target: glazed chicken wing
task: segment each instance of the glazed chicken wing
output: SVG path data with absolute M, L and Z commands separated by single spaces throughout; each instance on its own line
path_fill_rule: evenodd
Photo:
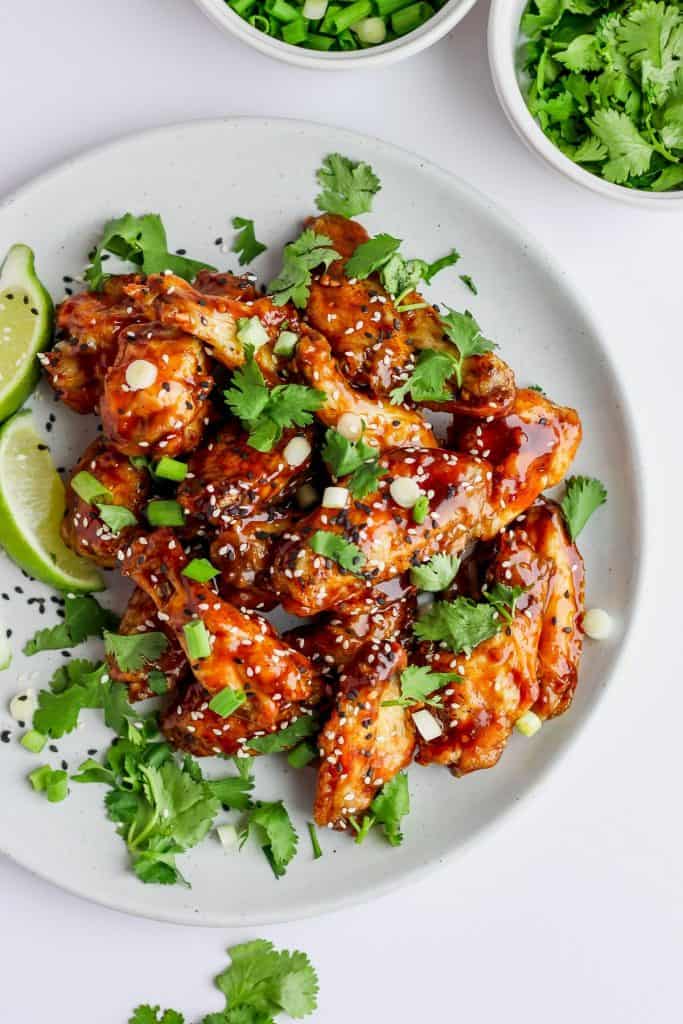
M 162 672 L 166 679 L 167 692 L 173 693 L 189 670 L 188 662 L 175 634 L 165 621 L 159 618 L 155 604 L 145 592 L 136 587 L 130 598 L 118 628 L 118 634 L 126 636 L 150 632 L 164 632 L 169 645 L 155 661 L 146 663 L 142 668 L 136 670 L 122 671 L 112 654 L 106 654 L 108 674 L 113 681 L 124 683 L 128 689 L 128 699 L 132 702 L 155 696 L 149 685 L 149 678 L 152 671 Z
M 125 285 L 137 279 L 130 275 L 113 277 L 105 281 L 101 292 L 84 292 L 64 300 L 56 309 L 56 344 L 52 350 L 39 356 L 49 382 L 61 400 L 79 414 L 95 412 L 101 398 L 105 373 L 114 360 L 117 352 L 119 330 L 146 319 L 144 314 L 123 291 Z
M 336 427 L 344 413 L 354 413 L 362 419 L 365 425 L 364 441 L 381 449 L 414 445 L 423 448 L 436 447 L 436 441 L 431 427 L 417 411 L 379 399 L 373 400 L 349 385 L 334 359 L 328 342 L 322 335 L 303 327 L 296 355 L 296 363 L 301 376 L 309 385 L 326 393 L 326 400 L 315 414 L 327 427 Z
M 384 702 L 396 700 L 401 693 L 400 676 L 406 665 L 406 654 L 398 643 L 383 642 L 365 644 L 340 678 L 340 688 L 334 709 L 319 734 L 320 763 L 314 809 L 315 822 L 319 825 L 340 829 L 346 829 L 350 818 L 362 815 L 383 785 L 410 763 L 415 745 L 415 733 L 412 719 L 401 706 L 384 707 Z
M 402 448 L 389 450 L 379 460 L 388 473 L 379 480 L 377 490 L 362 500 L 351 498 L 345 509 L 316 508 L 297 525 L 296 538 L 282 543 L 273 563 L 273 583 L 286 610 L 302 616 L 328 610 L 361 594 L 366 588 L 402 574 L 417 562 L 427 561 L 436 552 L 459 554 L 479 522 L 489 494 L 490 485 L 486 478 L 486 464 L 480 460 L 439 449 Z M 345 569 L 336 561 L 315 552 L 309 542 L 318 531 L 336 536 L 356 546 L 362 554 L 355 573 Z M 429 498 L 430 506 L 424 522 L 415 524 L 412 510 L 400 506 L 391 495 L 391 484 L 400 477 L 412 478 Z
M 456 673 L 459 677 L 440 691 L 441 705 L 428 709 L 441 726 L 441 735 L 428 742 L 419 737 L 417 760 L 422 764 L 436 762 L 448 766 L 453 774 L 460 775 L 479 769 L 492 767 L 499 759 L 518 717 L 533 706 L 538 696 L 537 655 L 552 568 L 548 560 L 536 552 L 526 539 L 522 527 L 513 526 L 499 537 L 489 575 L 489 584 L 497 582 L 527 588 L 517 600 L 512 621 L 503 625 L 499 633 L 475 647 L 469 656 L 454 653 L 440 645 L 422 643 L 416 653 L 415 662 L 427 665 L 437 673 Z
M 62 539 L 73 551 L 105 568 L 113 568 L 117 562 L 117 554 L 121 547 L 126 545 L 138 527 L 134 525 L 124 527 L 117 535 L 108 527 L 102 517 L 97 504 L 84 501 L 71 486 L 71 482 L 78 472 L 86 472 L 96 478 L 102 486 L 103 494 L 99 501 L 102 505 L 116 505 L 128 509 L 137 519 L 141 518 L 150 490 L 150 480 L 148 471 L 134 467 L 128 458 L 103 439 L 99 438 L 90 444 L 70 474 L 66 484 L 66 506 L 61 528 Z
M 302 461 L 288 459 L 287 445 L 295 436 L 302 436 L 311 444 L 313 437 L 312 428 L 297 428 L 286 430 L 270 451 L 260 452 L 247 443 L 248 435 L 237 423 L 231 422 L 222 427 L 216 437 L 194 452 L 188 463 L 188 474 L 178 489 L 178 500 L 188 515 L 218 529 L 231 524 L 234 520 L 247 518 L 271 504 L 281 502 L 292 494 L 306 476 L 310 466 L 311 453 Z
M 227 735 L 233 736 L 236 728 L 233 718 L 241 723 L 241 736 L 250 736 L 259 731 L 271 731 L 281 720 L 281 704 L 305 702 L 315 694 L 317 686 L 316 674 L 308 659 L 288 646 L 277 634 L 269 622 L 258 615 L 242 612 L 221 598 L 211 587 L 192 580 L 181 573 L 187 563 L 187 556 L 173 531 L 165 528 L 134 541 L 126 551 L 121 570 L 133 579 L 153 600 L 161 617 L 175 633 L 190 663 L 193 673 L 210 698 L 227 688 L 246 694 L 246 702 L 222 723 Z M 210 639 L 210 652 L 206 657 L 191 658 L 185 626 L 201 622 Z
M 127 455 L 167 456 L 172 457 L 196 447 L 204 430 L 208 412 L 208 398 L 214 383 L 208 371 L 207 359 L 201 344 L 192 336 L 152 323 L 145 323 L 121 331 L 117 357 L 105 376 L 101 412 L 104 432 L 118 450 Z
M 517 392 L 512 409 L 502 417 L 485 421 L 456 419 L 449 434 L 449 446 L 460 452 L 467 452 L 473 457 L 480 457 L 492 465 L 492 490 L 490 503 L 478 534 L 484 540 L 492 538 L 533 503 L 541 492 L 559 483 L 571 465 L 581 440 L 581 422 L 574 409 L 559 406 L 533 390 L 522 389 Z

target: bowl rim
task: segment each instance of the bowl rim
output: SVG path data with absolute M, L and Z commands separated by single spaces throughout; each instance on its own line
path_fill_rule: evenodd
M 613 200 L 658 210 L 671 209 L 671 204 L 683 201 L 683 190 L 656 193 L 633 189 L 609 182 L 582 168 L 559 150 L 546 136 L 526 105 L 516 74 L 514 45 L 510 47 L 510 38 L 516 41 L 521 12 L 528 0 L 491 0 L 487 34 L 489 65 L 497 97 L 510 123 L 529 150 L 576 183 Z
M 230 33 L 260 52 L 274 59 L 305 68 L 319 70 L 351 70 L 359 68 L 386 66 L 413 55 L 434 44 L 456 25 L 471 9 L 478 0 L 446 0 L 442 8 L 420 27 L 398 39 L 363 50 L 338 52 L 324 52 L 307 49 L 274 39 L 254 28 L 232 10 L 226 0 L 193 0 L 196 6 L 222 30 Z

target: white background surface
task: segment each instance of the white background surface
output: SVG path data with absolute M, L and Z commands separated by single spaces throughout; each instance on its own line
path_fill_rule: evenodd
M 609 203 L 553 174 L 521 146 L 499 110 L 490 81 L 485 50 L 486 3 L 482 0 L 454 33 L 429 51 L 387 70 L 360 74 L 316 74 L 273 63 L 218 32 L 188 0 L 64 0 L 59 4 L 24 0 L 3 17 L 1 78 L 4 101 L 0 191 L 5 193 L 62 158 L 117 135 L 175 120 L 229 114 L 296 116 L 356 129 L 419 151 L 491 194 L 563 260 L 568 276 L 590 301 L 607 342 L 620 365 L 636 413 L 646 471 L 649 547 L 640 613 L 622 666 L 600 708 L 559 768 L 501 830 L 425 882 L 376 903 L 329 917 L 258 930 L 277 944 L 308 950 L 320 971 L 321 997 L 317 1020 L 330 1024 L 458 1020 L 540 1022 L 673 1022 L 680 1015 L 680 959 L 683 924 L 680 726 L 683 716 L 681 657 L 680 448 L 683 211 L 659 214 Z M 189 1024 L 220 1005 L 209 978 L 225 964 L 224 947 L 254 936 L 251 932 L 183 928 L 124 917 L 62 893 L 1 860 L 0 996 L 3 1020 L 26 1024 L 124 1024 L 137 1002 L 148 1001 L 185 1010 Z M 0 811 L 0 828 L 13 827 Z

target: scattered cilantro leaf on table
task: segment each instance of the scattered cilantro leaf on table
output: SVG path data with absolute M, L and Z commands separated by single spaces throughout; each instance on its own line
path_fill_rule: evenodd
M 184 1024 L 185 1020 L 184 1016 L 175 1010 L 169 1009 L 162 1011 L 159 1006 L 152 1006 L 146 1004 L 137 1007 L 132 1016 L 129 1020 L 128 1024 Z
M 329 531 L 317 530 L 309 540 L 309 545 L 314 552 L 332 560 L 348 571 L 356 574 L 360 572 L 365 561 L 365 557 L 362 551 L 354 544 L 346 540 L 341 536 Z
M 55 626 L 40 630 L 24 645 L 23 653 L 28 656 L 47 650 L 75 647 L 90 637 L 102 635 L 104 630 L 114 628 L 118 625 L 118 617 L 112 612 L 102 607 L 91 595 L 66 596 L 64 608 L 64 621 Z
M 566 493 L 560 504 L 565 517 L 571 538 L 574 542 L 594 512 L 607 501 L 607 490 L 599 479 L 582 476 L 572 476 L 566 482 Z
M 323 190 L 316 198 L 316 204 L 320 210 L 350 218 L 371 211 L 373 198 L 381 188 L 380 181 L 369 164 L 361 161 L 355 162 L 337 152 L 326 156 L 316 174 L 317 179 Z
M 474 296 L 478 295 L 478 289 L 471 276 L 467 274 L 460 274 L 460 279 L 470 291 Z
M 236 216 L 232 220 L 232 226 L 238 233 L 231 250 L 239 255 L 239 265 L 246 265 L 267 249 L 266 245 L 256 239 L 254 225 L 254 220 Z
M 283 265 L 279 275 L 268 284 L 268 291 L 275 305 L 283 305 L 290 301 L 299 308 L 305 308 L 308 300 L 312 271 L 321 266 L 326 269 L 340 255 L 333 249 L 331 238 L 318 234 L 307 228 L 295 241 L 285 246 L 283 252 Z
M 267 386 L 253 355 L 253 350 L 248 346 L 246 364 L 234 371 L 230 387 L 224 393 L 225 400 L 230 409 L 241 421 L 245 429 L 249 431 L 248 444 L 257 450 L 263 452 L 269 451 L 280 438 L 284 429 L 293 426 L 306 426 L 312 422 L 314 412 L 319 409 L 326 399 L 324 392 L 302 385 L 296 384 L 277 385 L 271 389 Z

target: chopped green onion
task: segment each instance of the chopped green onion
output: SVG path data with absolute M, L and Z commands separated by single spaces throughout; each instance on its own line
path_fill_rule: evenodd
M 324 17 L 328 6 L 328 0 L 305 0 L 302 13 L 304 18 L 311 20 L 318 21 Z
M 117 535 L 125 528 L 137 524 L 137 520 L 133 512 L 123 506 L 106 504 L 98 502 L 97 507 L 100 517 L 112 534 Z
M 272 34 L 270 30 L 270 23 L 269 19 L 260 14 L 255 14 L 248 18 L 248 23 L 254 28 L 267 34 Z
M 34 790 L 38 792 L 42 792 L 46 789 L 48 777 L 52 774 L 52 770 L 49 765 L 43 765 L 29 773 L 28 778 Z
M 365 18 L 351 26 L 352 30 L 356 35 L 361 43 L 368 45 L 374 45 L 381 44 L 386 39 L 387 31 L 386 24 L 383 18 L 374 16 Z
M 368 0 L 356 0 L 356 2 L 344 7 L 331 18 L 331 27 L 335 34 L 339 36 L 352 25 L 360 21 L 371 13 L 372 9 L 372 3 Z
M 208 559 L 202 558 L 196 558 L 191 560 L 188 564 L 182 571 L 182 575 L 201 583 L 207 582 L 219 574 L 220 570 L 216 569 Z
M 415 303 L 396 306 L 396 311 L 401 313 L 420 309 L 428 308 L 429 303 L 423 302 Z
M 149 502 L 146 508 L 146 515 L 149 522 L 153 527 L 174 526 L 180 526 L 184 525 L 185 519 L 183 509 L 177 501 L 173 500 L 164 500 L 158 499 Z
M 411 3 L 411 0 L 375 0 L 378 14 L 385 17 L 392 14 L 396 11 L 406 7 Z
M 249 14 L 256 4 L 258 0 L 231 0 L 229 5 L 240 17 L 244 18 Z
M 33 753 L 40 753 L 44 748 L 47 742 L 47 737 L 36 730 L 31 729 L 22 736 L 20 743 L 24 748 Z
M 79 471 L 72 479 L 70 483 L 72 488 L 79 497 L 86 503 L 91 504 L 97 499 L 111 499 L 112 496 L 110 492 L 99 480 L 90 473 L 86 471 Z
M 413 507 L 413 521 L 420 526 L 425 520 L 429 510 L 429 500 L 426 495 L 422 495 L 418 499 Z
M 276 355 L 289 357 L 293 354 L 300 337 L 294 332 L 287 330 L 282 330 L 279 335 L 273 350 Z
M 516 729 L 522 734 L 527 737 L 531 737 L 537 733 L 542 727 L 542 720 L 532 711 L 529 710 L 524 713 L 516 720 L 515 725 Z
M 187 472 L 187 465 L 182 461 L 163 456 L 156 465 L 154 471 L 156 476 L 160 478 L 176 482 L 182 481 L 185 477 Z
M 305 740 L 291 750 L 287 758 L 288 763 L 293 767 L 298 769 L 304 767 L 318 756 L 318 751 L 314 743 L 309 740 Z
M 323 853 L 321 848 L 319 842 L 315 826 L 312 822 L 308 822 L 307 825 L 311 842 L 313 853 L 313 858 L 318 859 L 322 857 Z
M 203 621 L 199 619 L 197 619 L 184 625 L 183 630 L 190 660 L 194 661 L 208 657 L 211 653 L 210 635 Z
M 412 31 L 418 27 L 434 15 L 434 10 L 430 5 L 424 2 L 414 3 L 398 11 L 392 15 L 391 24 L 393 31 L 400 36 Z
M 285 0 L 266 0 L 265 5 L 265 10 L 274 18 L 283 23 L 290 23 L 300 18 L 300 11 Z
M 209 708 L 221 717 L 225 718 L 231 715 L 246 702 L 247 698 L 244 690 L 238 690 L 227 687 L 214 696 L 209 703 Z
M 358 42 L 350 30 L 351 29 L 345 29 L 338 37 L 337 41 L 341 50 L 344 51 L 349 51 L 358 49 Z
M 47 798 L 49 802 L 61 802 L 68 796 L 68 777 L 66 771 L 60 770 L 51 772 L 51 775 L 47 783 L 46 790 Z
M 282 30 L 282 37 L 284 41 L 292 45 L 297 45 L 305 41 L 307 37 L 307 22 L 300 17 L 297 21 L 293 21 L 285 25 Z
M 319 34 L 309 33 L 306 42 L 307 48 L 322 51 L 326 51 L 332 48 L 335 42 L 334 37 Z
M 269 340 L 268 333 L 257 316 L 238 318 L 236 334 L 238 340 L 244 345 L 251 345 L 255 351 Z M 286 0 L 276 0 L 276 2 L 281 2 L 288 7 Z

